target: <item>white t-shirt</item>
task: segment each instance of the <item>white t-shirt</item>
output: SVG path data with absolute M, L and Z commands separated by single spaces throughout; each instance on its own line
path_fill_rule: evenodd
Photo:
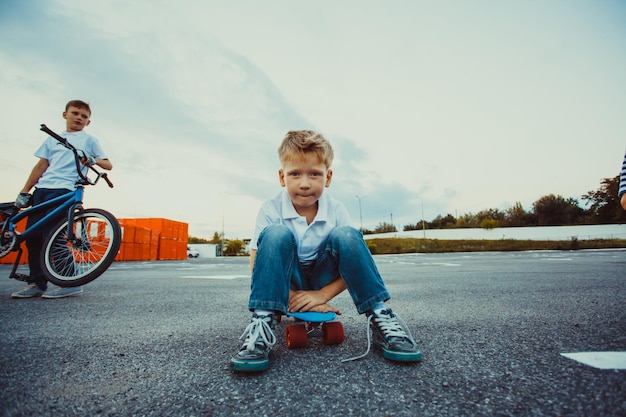
M 275 198 L 267 201 L 262 205 L 257 216 L 255 229 L 250 249 L 257 249 L 257 243 L 260 233 L 268 226 L 274 224 L 284 224 L 292 231 L 296 239 L 298 251 L 299 262 L 308 262 L 316 259 L 319 248 L 333 229 L 339 226 L 352 226 L 352 221 L 344 205 L 340 202 L 323 193 L 318 202 L 318 211 L 314 220 L 308 225 L 305 217 L 298 214 L 293 205 L 286 190 L 282 190 Z
M 67 149 L 57 140 L 49 136 L 37 150 L 35 156 L 49 160 L 49 166 L 35 186 L 36 188 L 57 189 L 74 189 L 79 176 L 77 172 L 74 156 L 71 150 Z M 70 133 L 64 131 L 60 135 L 76 148 L 85 152 L 85 154 L 102 159 L 106 159 L 107 157 L 102 149 L 98 140 L 94 137 L 82 131 Z M 87 173 L 88 168 L 80 163 L 83 173 Z

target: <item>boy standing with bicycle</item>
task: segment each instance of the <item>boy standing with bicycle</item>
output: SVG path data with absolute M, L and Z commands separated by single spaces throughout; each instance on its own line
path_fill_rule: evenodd
M 285 190 L 263 204 L 258 214 L 251 247 L 252 284 L 248 307 L 253 313 L 251 322 L 240 337 L 246 340 L 230 360 L 231 369 L 241 372 L 254 372 L 268 369 L 270 350 L 276 342 L 274 331 L 279 315 L 297 311 L 340 312 L 327 303 L 347 288 L 359 313 L 366 315 L 368 328 L 373 332 L 375 344 L 382 349 L 384 357 L 392 361 L 415 362 L 421 359 L 422 355 L 407 326 L 385 303 L 390 297 L 367 246 L 358 230 L 350 226 L 349 214 L 343 204 L 322 193 L 330 185 L 332 177 L 331 165 L 334 155 L 331 145 L 321 134 L 308 130 L 288 132 L 279 148 L 280 163 L 279 182 Z
M 72 151 L 64 147 L 54 138 L 48 137 L 35 153 L 39 160 L 35 165 L 15 202 L 16 207 L 21 208 L 39 204 L 72 191 L 79 177 Z M 91 111 L 89 103 L 79 100 L 73 100 L 68 102 L 62 115 L 66 122 L 66 130 L 60 134 L 76 148 L 83 151 L 85 156 L 81 161 L 85 172 L 90 165 L 97 165 L 106 170 L 112 169 L 112 164 L 107 157 L 96 138 L 86 133 L 83 129 L 90 124 Z M 46 293 L 48 282 L 40 266 L 41 242 L 48 230 L 42 230 L 41 234 L 28 239 L 26 243 L 28 250 L 28 261 L 30 272 L 27 286 L 23 289 L 12 294 L 12 298 L 31 298 L 35 297 L 52 298 L 60 298 L 79 295 L 83 292 L 82 287 L 59 288 Z M 41 212 L 28 217 L 27 228 L 45 216 L 48 212 Z M 31 196 L 30 191 L 34 186 L 35 190 Z

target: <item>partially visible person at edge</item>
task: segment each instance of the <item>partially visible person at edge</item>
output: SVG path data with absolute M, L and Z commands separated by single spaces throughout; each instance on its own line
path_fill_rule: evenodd
M 359 314 L 365 314 L 368 331 L 372 331 L 375 345 L 381 348 L 383 357 L 392 361 L 413 362 L 421 360 L 422 354 L 407 325 L 385 303 L 390 297 L 372 256 L 360 232 L 352 226 L 349 215 L 344 205 L 325 194 L 324 190 L 330 186 L 333 173 L 331 169 L 334 153 L 330 143 L 319 133 L 308 130 L 288 132 L 279 148 L 280 168 L 278 172 L 279 183 L 285 189 L 274 198 L 265 202 L 259 210 L 251 246 L 252 281 L 248 307 L 253 317 L 241 336 L 245 341 L 230 360 L 231 369 L 240 372 L 253 372 L 268 369 L 270 352 L 276 341 L 274 332 L 278 317 L 289 312 L 341 312 L 328 303 L 347 288 Z M 369 345 L 366 353 L 350 360 L 364 357 L 369 351 Z
M 622 162 L 622 171 L 619 177 L 619 190 L 617 194 L 619 196 L 621 205 L 624 210 L 626 210 L 626 152 L 624 155 L 624 162 Z
M 36 205 L 72 191 L 79 177 L 76 166 L 73 152 L 60 144 L 57 140 L 49 136 L 37 150 L 34 155 L 39 158 L 17 198 L 15 204 L 19 208 L 25 208 L 32 204 Z M 102 149 L 99 140 L 83 131 L 90 124 L 91 110 L 89 103 L 79 100 L 73 100 L 68 102 L 62 115 L 66 122 L 66 129 L 60 135 L 76 148 L 84 152 L 85 158 L 81 160 L 84 172 L 88 170 L 88 166 L 95 165 L 107 170 L 112 170 L 112 164 Z M 48 282 L 40 266 L 40 257 L 42 238 L 50 231 L 45 226 L 41 232 L 27 239 L 29 274 L 26 287 L 12 294 L 12 298 L 31 298 L 35 297 L 50 298 L 60 298 L 80 295 L 83 291 L 82 287 L 64 288 L 56 288 L 48 291 Z M 28 216 L 27 227 L 35 223 L 46 215 L 50 210 Z M 31 196 L 30 192 L 34 186 L 35 190 Z

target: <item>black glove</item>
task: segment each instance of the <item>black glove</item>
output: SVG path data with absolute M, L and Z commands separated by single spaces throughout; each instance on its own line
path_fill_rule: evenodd
M 15 202 L 15 206 L 19 209 L 26 208 L 31 206 L 33 202 L 33 197 L 30 193 L 20 192 Z

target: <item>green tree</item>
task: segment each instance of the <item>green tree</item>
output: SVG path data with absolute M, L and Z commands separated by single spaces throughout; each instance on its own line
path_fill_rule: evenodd
M 458 220 L 450 214 L 448 214 L 444 217 L 438 215 L 433 221 L 428 224 L 430 229 L 443 229 L 454 228 Z M 422 228 L 421 224 L 419 224 L 419 230 L 423 229 Z
M 612 178 L 606 178 L 602 180 L 600 188 L 594 191 L 589 191 L 586 195 L 582 195 L 582 199 L 590 203 L 589 212 L 591 216 L 593 223 L 607 224 L 616 223 L 622 223 L 626 222 L 626 212 L 622 208 L 619 201 L 618 195 L 620 177 L 619 175 Z
M 374 229 L 374 233 L 380 233 L 397 232 L 397 228 L 392 224 L 384 222 L 382 222 Z
M 539 226 L 562 225 L 572 225 L 581 223 L 584 218 L 585 212 L 578 204 L 576 199 L 570 198 L 566 199 L 559 195 L 550 194 L 542 197 L 532 204 L 534 212 L 537 217 L 537 223 Z
M 225 256 L 236 256 L 241 254 L 245 244 L 242 240 L 229 240 L 226 244 L 225 252 Z
M 500 226 L 499 221 L 494 219 L 488 218 L 484 218 L 481 222 L 481 228 L 486 229 L 492 229 L 497 228 Z
M 403 231 L 408 231 L 417 230 L 417 225 L 415 224 L 410 224 L 410 223 L 403 226 Z
M 469 220 L 468 214 L 464 214 L 466 215 L 461 215 L 461 216 L 457 218 L 456 225 L 457 228 L 470 228 L 471 226 L 469 222 L 470 218 Z
M 485 228 L 489 229 L 499 227 L 501 223 L 504 219 L 504 213 L 496 209 L 487 209 L 483 210 L 476 214 L 476 222 L 478 227 Z
M 423 229 L 425 225 L 427 229 L 430 223 L 422 219 L 421 219 L 415 224 L 407 224 L 403 227 L 403 231 L 422 230 L 424 230 Z
M 220 233 L 216 231 L 215 231 L 213 236 L 209 241 L 209 243 L 216 244 L 220 244 L 222 240 L 222 237 Z
M 188 243 L 192 244 L 196 244 L 211 243 L 206 239 L 192 236 L 188 236 Z
M 501 226 L 508 227 L 516 227 L 529 226 L 536 225 L 536 219 L 533 213 L 526 212 L 520 202 L 516 202 L 513 206 L 504 211 L 504 220 Z

